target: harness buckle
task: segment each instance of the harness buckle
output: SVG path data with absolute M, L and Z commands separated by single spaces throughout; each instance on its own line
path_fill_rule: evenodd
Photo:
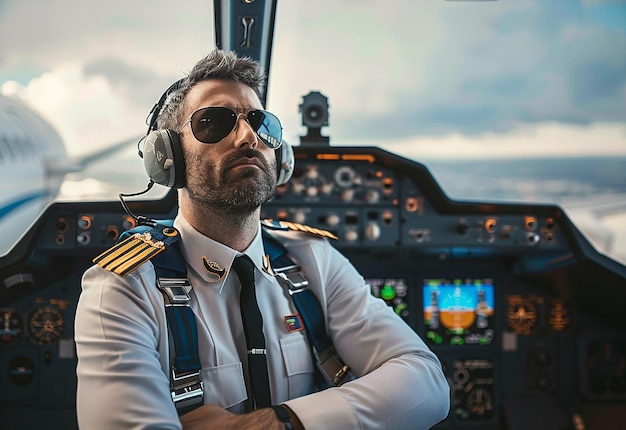
M 159 277 L 157 280 L 157 287 L 166 295 L 169 302 L 167 305 L 187 305 L 190 301 L 189 291 L 191 290 L 191 286 L 190 281 L 186 278 L 173 278 Z
M 328 346 L 320 353 L 315 352 L 317 364 L 323 374 L 330 383 L 335 386 L 339 386 L 354 379 L 353 375 L 351 374 L 349 366 L 345 365 L 337 353 L 332 346 Z
M 188 372 L 177 375 L 173 367 L 172 370 L 172 376 L 170 384 L 170 388 L 172 399 L 177 409 L 183 409 L 195 406 L 201 406 L 204 400 L 203 383 L 201 378 L 200 371 L 194 372 Z
M 290 294 L 292 294 L 307 287 L 309 283 L 303 276 L 300 270 L 299 266 L 294 265 L 282 268 L 273 269 L 276 277 L 280 281 L 285 284 L 288 288 Z

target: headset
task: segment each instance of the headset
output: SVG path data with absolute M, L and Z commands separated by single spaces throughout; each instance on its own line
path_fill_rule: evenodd
M 165 91 L 149 113 L 148 132 L 138 143 L 138 153 L 143 160 L 146 173 L 152 182 L 172 188 L 182 188 L 185 184 L 185 166 L 179 134 L 175 130 L 165 129 L 157 129 L 156 124 L 161 111 L 169 96 L 179 88 L 184 79 L 180 79 L 173 84 Z M 275 150 L 276 164 L 277 186 L 286 184 L 291 177 L 294 169 L 295 159 L 293 148 L 283 139 L 281 146 Z

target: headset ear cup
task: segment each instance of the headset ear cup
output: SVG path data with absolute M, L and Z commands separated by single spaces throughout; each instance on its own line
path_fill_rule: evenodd
M 275 151 L 276 155 L 277 181 L 277 186 L 283 185 L 287 183 L 292 176 L 295 164 L 295 158 L 293 148 L 287 142 L 283 140 L 281 146 Z
M 152 130 L 143 140 L 143 159 L 146 172 L 150 179 L 155 183 L 173 188 L 180 188 L 184 186 L 185 180 L 185 168 L 180 139 L 177 133 L 171 130 Z

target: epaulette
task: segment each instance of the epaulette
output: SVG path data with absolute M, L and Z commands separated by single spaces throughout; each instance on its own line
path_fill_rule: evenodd
M 148 228 L 143 227 L 137 232 L 130 231 L 131 235 L 94 258 L 93 262 L 104 269 L 113 272 L 122 276 L 126 276 L 142 264 L 151 259 L 162 252 L 180 239 L 180 233 L 174 227 L 157 223 L 154 227 Z
M 292 231 L 299 231 L 311 234 L 317 236 L 329 238 L 336 240 L 338 240 L 338 237 L 332 233 L 328 231 L 312 227 L 297 223 L 286 221 L 277 221 L 270 219 L 262 219 L 261 222 L 262 226 L 275 230 Z

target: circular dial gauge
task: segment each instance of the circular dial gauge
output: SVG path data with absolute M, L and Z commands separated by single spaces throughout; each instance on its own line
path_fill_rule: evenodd
M 20 335 L 22 331 L 22 320 L 20 316 L 14 311 L 10 309 L 0 309 L 0 344 L 10 343 L 16 340 Z
M 32 312 L 29 319 L 29 330 L 31 335 L 41 344 L 51 344 L 57 341 L 62 335 L 64 328 L 64 319 L 62 314 L 57 308 L 50 306 L 45 306 L 37 309 Z
M 518 334 L 529 335 L 535 326 L 537 321 L 537 313 L 535 303 L 531 300 L 518 296 L 509 296 L 508 300 L 507 321 L 509 326 Z

